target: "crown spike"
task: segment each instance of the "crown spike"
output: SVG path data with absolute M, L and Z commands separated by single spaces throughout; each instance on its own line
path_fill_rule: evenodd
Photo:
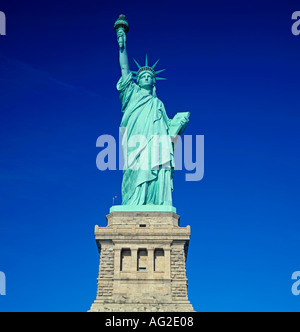
M 160 60 L 159 58 L 152 67 L 153 70 L 157 64 Z
M 161 70 L 154 72 L 157 74 L 158 74 L 166 70 L 167 69 L 163 69 Z
M 139 69 L 141 69 L 142 68 L 134 58 L 133 59 Z
M 146 52 L 145 65 L 146 66 L 148 66 L 148 61 L 147 54 Z
M 156 80 L 168 80 L 166 78 L 156 77 Z

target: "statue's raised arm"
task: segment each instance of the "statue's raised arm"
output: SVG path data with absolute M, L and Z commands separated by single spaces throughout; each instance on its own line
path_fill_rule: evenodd
M 117 38 L 119 46 L 119 59 L 121 70 L 122 78 L 125 80 L 130 73 L 129 64 L 126 46 L 127 38 L 126 39 L 126 34 L 129 30 L 129 26 L 125 15 L 120 15 L 118 20 L 115 22 L 114 26 L 114 30 L 115 30 L 117 34 Z

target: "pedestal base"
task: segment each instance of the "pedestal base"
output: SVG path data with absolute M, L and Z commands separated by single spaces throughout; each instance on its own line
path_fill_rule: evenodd
M 180 304 L 172 304 L 174 303 L 166 304 L 142 304 L 134 303 L 130 304 L 126 303 L 122 304 L 122 303 L 118 304 L 114 303 L 99 303 L 95 301 L 90 310 L 90 312 L 194 312 L 192 305 L 184 303 Z
M 190 227 L 179 227 L 179 215 L 172 212 L 111 212 L 107 217 L 107 227 L 95 227 L 95 235 L 100 257 L 97 297 L 90 310 L 91 311 L 124 312 L 141 312 L 148 311 L 173 312 L 194 311 L 192 306 L 188 300 L 186 270 L 186 262 L 190 233 Z

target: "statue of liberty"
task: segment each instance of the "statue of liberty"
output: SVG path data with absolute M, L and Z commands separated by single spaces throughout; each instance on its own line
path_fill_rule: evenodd
M 182 134 L 189 121 L 189 112 L 177 113 L 173 119 L 168 118 L 163 102 L 156 95 L 156 81 L 165 79 L 156 76 L 164 70 L 154 71 L 159 60 L 150 67 L 146 56 L 145 66 L 141 66 L 138 62 L 134 60 L 139 70 L 135 72 L 130 70 L 126 45 L 126 34 L 129 28 L 125 15 L 121 15 L 114 25 L 119 45 L 119 58 L 122 75 L 116 86 L 120 94 L 123 115 L 120 127 L 123 135 L 122 143 L 125 165 L 123 172 L 122 191 L 122 205 L 159 205 L 172 206 L 173 177 L 175 165 L 174 160 L 174 144 L 171 139 Z

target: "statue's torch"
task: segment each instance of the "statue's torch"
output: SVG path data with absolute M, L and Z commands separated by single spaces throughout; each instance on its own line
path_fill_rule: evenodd
M 129 30 L 129 25 L 125 15 L 121 14 L 118 19 L 115 23 L 114 25 L 114 29 L 117 33 L 119 30 L 123 30 L 126 34 Z M 124 43 L 123 37 L 121 35 L 118 39 L 119 47 L 122 48 L 125 46 Z

